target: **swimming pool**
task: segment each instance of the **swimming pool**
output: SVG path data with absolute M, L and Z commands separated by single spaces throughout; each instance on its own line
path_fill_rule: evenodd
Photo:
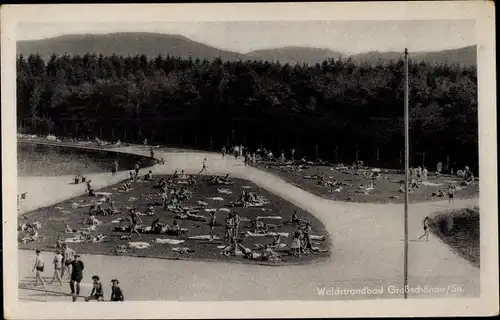
M 145 157 L 107 150 L 102 150 L 88 149 L 76 147 L 52 145 L 33 142 L 17 142 L 17 162 L 18 176 L 51 176 L 72 175 L 93 173 L 110 172 L 115 160 L 119 162 L 119 170 L 131 170 L 137 161 L 141 161 L 146 167 L 153 165 L 153 160 L 149 158 Z

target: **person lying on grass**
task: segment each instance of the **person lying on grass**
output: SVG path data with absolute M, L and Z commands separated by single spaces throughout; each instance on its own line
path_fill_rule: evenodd
M 197 184 L 196 181 L 192 175 L 188 176 L 188 184 L 189 186 L 193 186 Z
M 167 186 L 167 183 L 165 179 L 164 178 L 160 178 L 160 180 L 153 185 L 153 188 L 157 188 L 161 189 Z
M 149 203 L 147 208 L 146 210 L 146 214 L 149 216 L 154 216 L 156 213 L 154 207 L 152 203 Z

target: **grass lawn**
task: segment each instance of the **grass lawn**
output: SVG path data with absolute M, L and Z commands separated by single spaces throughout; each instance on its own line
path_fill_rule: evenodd
M 160 190 L 152 188 L 154 182 L 135 182 L 130 191 L 123 193 L 113 190 L 121 184 L 101 188 L 98 192 L 111 192 L 117 208 L 123 212 L 112 216 L 96 216 L 102 223 L 91 233 L 95 236 L 99 234 L 107 235 L 107 239 L 99 243 L 68 243 L 69 247 L 82 254 L 113 254 L 113 249 L 120 245 L 125 245 L 129 242 L 148 242 L 151 246 L 144 249 L 128 249 L 123 255 L 178 259 L 207 260 L 231 262 L 263 263 L 268 264 L 288 264 L 307 263 L 328 257 L 329 253 L 312 253 L 298 257 L 288 255 L 293 233 L 298 228 L 295 224 L 283 223 L 274 219 L 262 220 L 270 224 L 278 224 L 278 229 L 269 231 L 289 233 L 288 237 L 282 237 L 281 242 L 286 244 L 286 248 L 274 250 L 281 256 L 281 262 L 269 262 L 222 255 L 219 246 L 224 246 L 224 220 L 228 213 L 224 211 L 217 211 L 217 226 L 214 233 L 221 240 L 191 240 L 186 237 L 201 235 L 208 235 L 210 228 L 207 222 L 176 219 L 181 228 L 189 229 L 187 236 L 172 236 L 160 234 L 152 234 L 132 235 L 132 240 L 121 240 L 120 237 L 130 232 L 115 232 L 113 227 L 128 224 L 110 223 L 120 217 L 127 219 L 129 215 L 127 207 L 134 207 L 137 212 L 146 212 L 147 203 L 162 202 L 159 196 L 148 199 L 141 199 L 141 194 L 156 193 Z M 208 203 L 204 208 L 227 208 L 239 214 L 243 220 L 239 232 L 250 231 L 250 222 L 245 219 L 253 219 L 259 216 L 282 216 L 282 222 L 290 221 L 294 210 L 298 209 L 299 217 L 311 222 L 312 235 L 325 235 L 327 239 L 318 242 L 320 248 L 330 251 L 331 241 L 322 223 L 310 214 L 296 207 L 290 203 L 248 181 L 232 178 L 234 185 L 211 185 L 202 178 L 196 178 L 197 185 L 189 188 L 193 196 L 182 205 L 197 205 L 198 200 Z M 64 233 L 65 223 L 75 230 L 89 226 L 82 223 L 88 217 L 89 207 L 73 208 L 72 203 L 83 205 L 97 201 L 100 197 L 90 197 L 85 195 L 70 199 L 52 206 L 35 210 L 19 217 L 19 224 L 38 221 L 43 225 L 38 231 L 41 241 L 23 244 L 19 241 L 19 249 L 54 250 L 58 236 L 68 239 L 76 235 Z M 270 204 L 259 207 L 242 208 L 229 206 L 229 202 L 237 200 L 243 190 L 250 190 L 269 200 Z M 254 244 L 272 244 L 273 237 L 248 237 L 243 237 L 243 245 L 258 253 L 262 251 L 254 250 Z M 167 211 L 161 206 L 155 206 L 156 217 L 160 217 L 160 222 L 172 226 L 175 214 Z M 185 240 L 185 242 L 177 245 L 155 243 L 156 238 Z M 176 247 L 187 247 L 194 250 L 194 253 L 182 254 L 172 251 Z M 150 226 L 155 216 L 141 216 L 144 226 Z M 218 187 L 233 191 L 230 195 L 218 193 Z M 209 217 L 209 213 L 202 209 L 198 214 Z M 211 200 L 207 197 L 222 197 L 223 201 Z M 154 177 L 157 178 L 163 177 L 167 179 L 168 175 Z M 108 208 L 103 203 L 102 208 Z M 19 235 L 25 235 L 20 230 Z
M 374 190 L 370 191 L 366 194 L 358 188 L 361 185 L 368 185 L 370 180 L 361 174 L 358 175 L 341 171 L 329 166 L 311 166 L 299 172 L 284 172 L 279 167 L 263 162 L 254 165 L 258 168 L 274 174 L 280 177 L 286 181 L 295 185 L 318 196 L 328 199 L 342 201 L 368 203 L 400 203 L 404 202 L 404 193 L 399 192 L 400 182 L 404 180 L 404 174 L 400 174 L 395 170 L 383 170 L 381 173 L 381 178 L 374 180 Z M 448 176 L 441 176 L 438 180 L 433 173 L 429 172 L 428 177 L 428 182 L 433 185 L 422 185 L 418 188 L 413 189 L 410 194 L 410 202 L 416 202 L 434 200 L 432 201 L 448 199 L 431 195 L 438 190 L 443 190 L 447 196 L 447 190 L 450 183 L 455 183 L 458 188 L 461 178 Z M 318 185 L 316 179 L 307 179 L 303 177 L 309 175 L 309 176 L 318 175 L 323 175 L 329 180 L 336 180 L 346 184 L 339 192 L 332 192 L 335 188 L 329 188 Z M 461 189 L 456 189 L 455 198 L 471 198 L 479 196 L 479 183 L 477 179 L 474 186 L 470 185 Z
M 468 208 L 452 211 L 439 212 L 430 217 L 431 221 L 430 228 L 431 232 L 437 236 L 445 243 L 450 246 L 452 250 L 465 259 L 473 263 L 476 267 L 480 267 L 480 224 L 479 209 L 476 207 L 472 209 Z

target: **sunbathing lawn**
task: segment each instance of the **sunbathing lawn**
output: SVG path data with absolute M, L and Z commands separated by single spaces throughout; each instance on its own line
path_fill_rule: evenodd
M 448 211 L 435 213 L 431 218 L 430 230 L 445 243 L 450 246 L 453 251 L 479 268 L 480 266 L 480 226 L 479 207 L 473 209 L 467 208 L 454 211 Z
M 250 223 L 244 219 L 252 219 L 258 216 L 281 216 L 283 220 L 265 219 L 266 223 L 279 225 L 278 229 L 270 231 L 289 233 L 288 237 L 282 237 L 281 242 L 286 244 L 286 248 L 274 250 L 281 256 L 281 262 L 271 262 L 247 259 L 240 257 L 229 257 L 221 255 L 219 246 L 224 246 L 224 220 L 228 213 L 224 211 L 217 211 L 217 226 L 214 233 L 221 240 L 191 240 L 183 236 L 175 236 L 152 234 L 132 235 L 132 240 L 121 240 L 120 237 L 130 232 L 113 232 L 114 227 L 128 224 L 110 223 L 121 216 L 126 219 L 129 215 L 126 207 L 134 207 L 139 212 L 146 212 L 147 203 L 161 201 L 159 195 L 151 200 L 140 199 L 142 194 L 156 193 L 160 190 L 152 188 L 153 182 L 135 182 L 130 191 L 123 193 L 114 190 L 122 183 L 102 188 L 96 192 L 111 192 L 117 209 L 123 212 L 112 216 L 96 216 L 102 222 L 92 234 L 95 236 L 99 234 L 107 235 L 107 239 L 99 243 L 68 243 L 69 247 L 82 254 L 111 254 L 118 245 L 125 245 L 129 242 L 149 242 L 151 246 L 145 249 L 128 249 L 123 255 L 176 259 L 208 260 L 230 262 L 240 262 L 275 265 L 308 263 L 328 257 L 329 253 L 313 253 L 299 257 L 288 255 L 289 248 L 292 240 L 292 233 L 298 226 L 282 222 L 289 222 L 294 209 L 298 209 L 299 217 L 311 222 L 312 235 L 326 235 L 326 240 L 317 242 L 319 247 L 330 251 L 331 241 L 322 223 L 312 215 L 296 207 L 290 203 L 248 181 L 232 178 L 233 185 L 211 185 L 197 177 L 197 186 L 188 188 L 193 194 L 191 199 L 182 203 L 186 205 L 197 205 L 198 200 L 209 204 L 204 208 L 229 208 L 241 216 L 240 232 L 250 231 Z M 43 225 L 38 231 L 41 241 L 34 243 L 19 243 L 19 249 L 54 250 L 56 241 L 59 235 L 66 239 L 76 236 L 76 234 L 64 234 L 65 223 L 74 229 L 84 228 L 83 220 L 88 217 L 89 207 L 73 209 L 72 203 L 83 205 L 96 201 L 101 197 L 90 197 L 85 195 L 70 199 L 52 206 L 35 210 L 18 217 L 19 224 L 38 221 Z M 271 201 L 262 207 L 238 208 L 229 207 L 229 202 L 237 200 L 243 190 L 251 190 Z M 210 229 L 207 222 L 176 219 L 181 228 L 189 229 L 188 236 L 208 235 Z M 272 244 L 273 237 L 249 237 L 244 237 L 243 245 L 253 250 L 254 244 Z M 165 210 L 160 206 L 154 206 L 161 223 L 172 225 L 175 214 Z M 156 238 L 185 240 L 185 242 L 177 245 L 154 243 Z M 190 254 L 182 254 L 172 251 L 176 247 L 187 247 L 195 251 Z M 144 226 L 150 226 L 155 217 L 141 216 Z M 218 187 L 233 191 L 230 195 L 218 193 Z M 198 214 L 209 217 L 209 213 L 202 209 Z M 222 197 L 223 201 L 211 200 L 207 197 Z M 19 232 L 19 237 L 23 236 L 26 232 Z M 163 177 L 167 179 L 168 175 L 154 177 L 157 178 Z M 101 207 L 107 209 L 107 203 Z M 248 185 L 252 188 L 241 188 Z
M 361 174 L 359 175 L 343 172 L 329 166 L 312 166 L 299 172 L 285 172 L 275 165 L 270 165 L 267 161 L 253 165 L 260 169 L 274 174 L 294 185 L 323 198 L 341 201 L 367 203 L 400 203 L 404 202 L 404 193 L 399 192 L 400 182 L 404 180 L 404 174 L 397 173 L 395 170 L 383 170 L 381 173 L 382 178 L 374 180 L 374 190 L 370 191 L 366 194 L 358 188 L 361 185 L 368 185 L 370 181 Z M 432 171 L 428 173 L 428 182 L 430 185 L 420 185 L 420 187 L 412 190 L 410 194 L 410 202 L 433 201 L 447 199 L 447 190 L 450 183 L 454 183 L 458 186 L 462 178 L 447 176 L 443 176 L 438 180 Z M 303 176 L 321 175 L 322 173 L 329 181 L 334 179 L 349 185 L 343 186 L 341 192 L 331 192 L 332 188 L 328 188 L 318 185 L 316 179 L 307 179 Z M 476 179 L 474 186 L 463 187 L 463 189 L 457 188 L 455 194 L 455 198 L 471 198 L 478 197 L 479 193 L 479 181 Z M 445 198 L 430 195 L 440 189 L 445 192 Z M 436 187 L 435 184 L 441 184 Z

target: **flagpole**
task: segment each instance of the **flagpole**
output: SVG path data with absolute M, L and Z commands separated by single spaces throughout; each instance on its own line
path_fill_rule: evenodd
M 407 292 L 406 288 L 408 284 L 408 213 L 409 191 L 409 111 L 408 113 L 409 105 L 409 95 L 408 72 L 408 49 L 405 47 L 404 67 L 405 65 L 405 80 L 404 103 L 404 119 L 405 153 L 405 192 L 404 215 L 404 299 L 407 299 Z

